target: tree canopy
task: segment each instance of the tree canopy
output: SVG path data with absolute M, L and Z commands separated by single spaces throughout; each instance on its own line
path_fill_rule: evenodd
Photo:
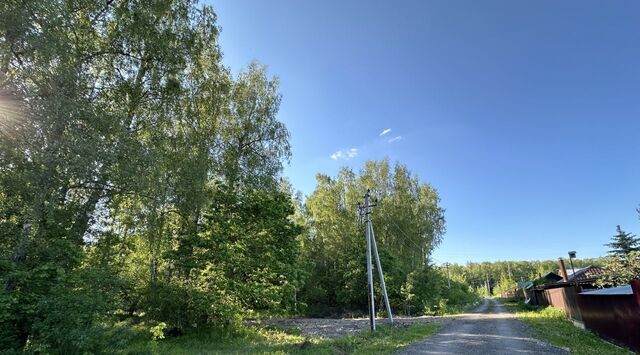
M 121 317 L 142 318 L 151 326 L 161 325 L 179 333 L 198 326 L 233 323 L 244 310 L 286 310 L 291 286 L 299 278 L 292 268 L 297 259 L 299 227 L 288 218 L 294 212 L 288 191 L 280 189 L 280 171 L 290 155 L 289 132 L 277 118 L 281 97 L 277 78 L 269 77 L 264 66 L 254 62 L 235 76 L 222 63 L 215 12 L 190 0 L 124 1 L 9 1 L 0 3 L 0 282 L 0 347 L 32 351 L 76 353 L 101 349 L 112 325 Z
M 321 174 L 317 175 L 317 187 L 308 197 L 301 209 L 302 218 L 307 229 L 303 242 L 304 260 L 311 265 L 309 278 L 303 290 L 303 298 L 315 313 L 322 314 L 349 311 L 361 312 L 366 310 L 366 289 L 363 285 L 366 273 L 364 248 L 365 244 L 363 227 L 357 224 L 357 206 L 367 189 L 371 190 L 378 201 L 371 216 L 375 235 L 378 243 L 388 290 L 394 308 L 403 310 L 406 299 L 401 292 L 410 273 L 425 266 L 432 251 L 441 241 L 445 228 L 444 214 L 437 191 L 428 184 L 422 183 L 404 165 L 398 164 L 392 167 L 387 160 L 366 162 L 358 174 L 347 168 L 342 168 L 335 178 Z
M 640 251 L 640 238 L 638 238 L 634 235 L 630 233 L 623 231 L 619 225 L 616 228 L 617 234 L 612 237 L 612 243 L 604 244 L 610 248 L 609 254 L 612 256 L 624 257 L 634 251 Z

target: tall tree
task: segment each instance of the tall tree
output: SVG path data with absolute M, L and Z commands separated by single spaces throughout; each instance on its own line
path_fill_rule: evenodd
M 269 78 L 266 74 L 266 67 L 257 63 L 253 62 L 235 78 L 230 89 L 230 105 L 220 125 L 222 154 L 218 168 L 229 186 L 237 187 L 242 186 L 254 188 L 268 188 L 272 189 L 277 187 L 277 181 L 273 179 L 281 170 L 283 160 L 288 160 L 290 156 L 289 133 L 282 122 L 277 119 L 281 99 L 281 95 L 278 91 L 280 81 L 276 78 Z
M 640 250 L 640 238 L 638 238 L 634 235 L 630 233 L 623 231 L 619 225 L 616 228 L 617 234 L 612 237 L 612 243 L 604 244 L 610 248 L 609 254 L 613 256 L 623 256 L 627 255 L 632 252 Z
M 0 342 L 7 347 L 40 346 L 43 352 L 91 352 L 100 345 L 78 345 L 62 351 L 62 344 L 76 344 L 74 339 L 96 339 L 79 333 L 107 326 L 107 314 L 114 314 L 116 303 L 131 315 L 138 313 L 152 314 L 158 303 L 177 299 L 174 325 L 211 324 L 213 318 L 234 318 L 240 297 L 225 289 L 232 286 L 222 266 L 198 262 L 200 246 L 206 239 L 211 215 L 223 210 L 241 215 L 233 221 L 241 226 L 255 215 L 234 207 L 211 211 L 211 206 L 222 199 L 218 184 L 232 186 L 242 192 L 247 204 L 273 206 L 272 217 L 274 226 L 255 226 L 253 242 L 266 250 L 287 240 L 286 247 L 295 248 L 287 222 L 286 197 L 269 198 L 276 193 L 282 164 L 290 155 L 289 132 L 277 118 L 280 100 L 278 80 L 268 76 L 264 67 L 254 63 L 235 78 L 222 63 L 215 14 L 210 6 L 197 6 L 193 0 L 134 0 L 130 1 L 68 0 L 21 1 L 11 0 L 0 2 L 0 218 Z M 88 309 L 83 318 L 75 318 L 79 300 L 115 300 Z M 255 296 L 271 285 L 263 282 L 254 288 Z M 68 329 L 53 337 L 42 329 Z M 266 256 L 253 265 L 258 269 L 269 260 Z M 96 274 L 115 278 L 104 278 L 102 288 Z M 295 260 L 293 250 L 285 258 Z M 53 304 L 59 313 L 49 312 Z M 149 321 L 162 321 L 162 315 Z

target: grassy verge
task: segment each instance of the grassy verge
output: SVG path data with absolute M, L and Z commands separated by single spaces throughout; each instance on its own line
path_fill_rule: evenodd
M 416 324 L 408 326 L 393 327 L 389 326 L 380 326 L 375 333 L 364 331 L 355 335 L 334 339 L 326 339 L 314 337 L 305 337 L 293 331 L 285 331 L 273 329 L 255 328 L 249 328 L 233 334 L 225 334 L 211 331 L 153 342 L 139 342 L 128 349 L 125 353 L 130 354 L 207 354 L 242 353 L 281 354 L 368 354 L 372 353 L 381 354 L 388 354 L 434 333 L 440 328 L 441 324 Z
M 498 300 L 506 305 L 510 310 L 515 311 L 517 316 L 529 325 L 534 331 L 537 337 L 559 347 L 569 348 L 572 354 L 599 355 L 616 355 L 621 354 L 632 353 L 605 341 L 589 331 L 577 327 L 567 318 L 562 310 L 551 307 L 541 307 L 529 306 L 517 301 L 500 299 Z

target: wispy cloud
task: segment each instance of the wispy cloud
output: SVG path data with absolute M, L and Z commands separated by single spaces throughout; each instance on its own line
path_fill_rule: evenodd
M 390 128 L 386 128 L 388 129 L 384 129 L 379 135 L 379 136 L 383 136 L 387 134 L 392 131 Z
M 344 150 L 339 150 L 334 153 L 329 157 L 334 160 L 340 160 L 338 159 L 348 160 L 357 156 L 358 154 L 358 149 L 356 148 L 350 148 L 352 149 Z
M 397 137 L 390 138 L 388 141 L 388 143 L 393 143 L 401 140 L 402 138 L 402 136 L 395 136 Z

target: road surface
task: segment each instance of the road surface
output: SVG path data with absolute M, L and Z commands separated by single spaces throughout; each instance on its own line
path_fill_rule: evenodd
M 507 311 L 503 305 L 493 300 L 485 300 L 483 304 L 473 312 L 458 317 L 444 327 L 435 335 L 428 337 L 401 350 L 398 354 L 410 355 L 415 354 L 568 354 L 567 350 L 555 347 L 547 343 L 533 338 L 530 329 L 512 313 Z

